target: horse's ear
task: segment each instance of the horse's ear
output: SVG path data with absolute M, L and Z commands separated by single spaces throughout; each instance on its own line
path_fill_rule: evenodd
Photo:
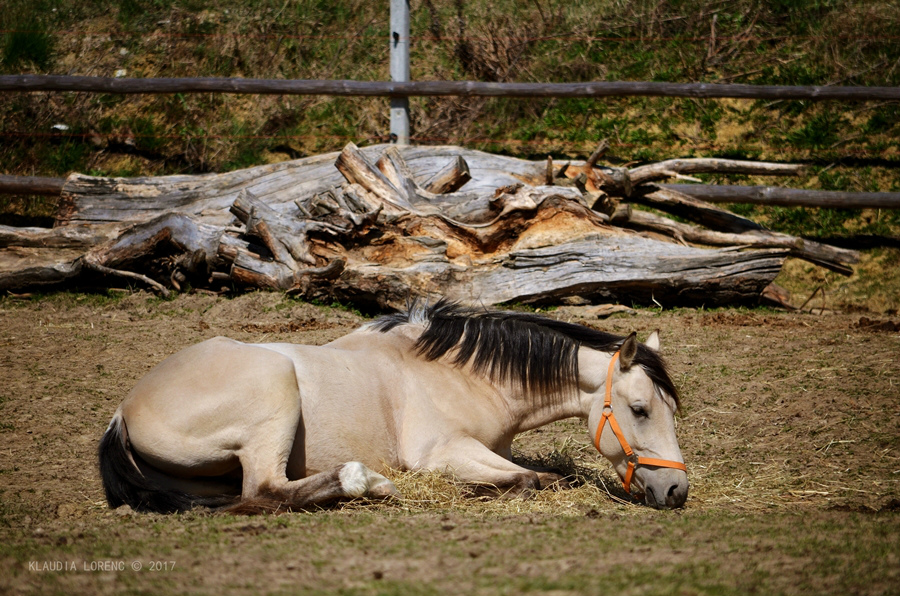
M 650 335 L 646 341 L 645 344 L 647 347 L 657 352 L 660 350 L 660 345 L 659 334 L 658 330 L 654 330 Z
M 629 369 L 632 365 L 638 349 L 638 342 L 636 338 L 636 333 L 632 332 L 623 342 L 619 351 L 620 352 L 619 359 L 620 367 L 622 371 Z

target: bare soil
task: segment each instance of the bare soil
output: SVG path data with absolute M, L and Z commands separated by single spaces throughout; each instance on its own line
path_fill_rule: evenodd
M 581 421 L 563 421 L 524 435 L 516 443 L 516 457 L 560 464 L 580 477 L 576 488 L 523 501 L 486 501 L 454 493 L 445 479 L 396 474 L 407 500 L 381 504 L 356 503 L 321 511 L 249 518 L 195 512 L 171 517 L 107 509 L 96 468 L 96 445 L 117 405 L 135 381 L 163 358 L 188 345 L 221 334 L 241 340 L 322 344 L 351 331 L 365 319 L 345 309 L 319 307 L 264 292 L 229 298 L 196 294 L 163 301 L 142 293 L 128 293 L 117 299 L 67 293 L 31 300 L 0 299 L 0 593 L 339 593 L 350 594 L 513 593 L 595 594 L 612 588 L 624 593 L 900 593 L 900 318 L 885 316 L 787 314 L 761 310 L 647 311 L 603 321 L 583 319 L 583 309 L 564 307 L 547 313 L 619 333 L 661 330 L 663 348 L 684 399 L 677 426 L 692 488 L 684 510 L 662 513 L 626 502 L 606 463 L 595 455 Z

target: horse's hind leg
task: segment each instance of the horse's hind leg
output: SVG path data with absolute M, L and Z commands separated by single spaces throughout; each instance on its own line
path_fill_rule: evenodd
M 257 487 L 253 495 L 248 498 L 246 490 L 238 509 L 250 509 L 259 508 L 264 509 L 281 508 L 296 510 L 329 503 L 342 499 L 362 497 L 373 498 L 387 498 L 398 494 L 396 487 L 390 480 L 368 468 L 359 462 L 348 462 L 329 472 L 323 472 L 298 480 L 268 481 Z
M 324 504 L 341 499 L 362 497 L 373 498 L 387 498 L 398 494 L 396 487 L 391 481 L 358 462 L 348 462 L 332 470 L 295 480 L 288 480 L 285 471 L 284 457 L 270 457 L 271 451 L 259 453 L 246 453 L 239 455 L 244 472 L 241 504 L 236 509 L 267 509 L 282 507 L 289 509 L 301 509 Z

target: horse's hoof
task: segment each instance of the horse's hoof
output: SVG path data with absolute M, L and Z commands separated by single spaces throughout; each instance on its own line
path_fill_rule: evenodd
M 366 496 L 373 499 L 380 499 L 399 498 L 401 495 L 396 486 L 389 480 L 385 478 L 384 480 L 371 486 L 368 491 Z
M 394 484 L 384 476 L 373 471 L 360 462 L 347 462 L 340 470 L 339 477 L 343 491 L 349 498 L 364 497 L 376 499 L 383 499 L 399 495 L 399 492 Z

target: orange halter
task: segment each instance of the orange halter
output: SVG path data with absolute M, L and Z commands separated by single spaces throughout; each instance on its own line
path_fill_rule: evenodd
M 623 483 L 625 492 L 631 495 L 630 486 L 634 472 L 637 466 L 648 466 L 673 468 L 687 472 L 685 464 L 681 462 L 636 456 L 626 440 L 617 422 L 612 410 L 611 402 L 612 380 L 615 363 L 619 356 L 618 350 L 612 357 L 609 365 L 605 393 L 605 401 L 602 415 L 596 431 L 594 443 L 596 449 L 600 452 L 600 441 L 604 427 L 607 421 L 623 449 L 628 462 L 628 468 Z

